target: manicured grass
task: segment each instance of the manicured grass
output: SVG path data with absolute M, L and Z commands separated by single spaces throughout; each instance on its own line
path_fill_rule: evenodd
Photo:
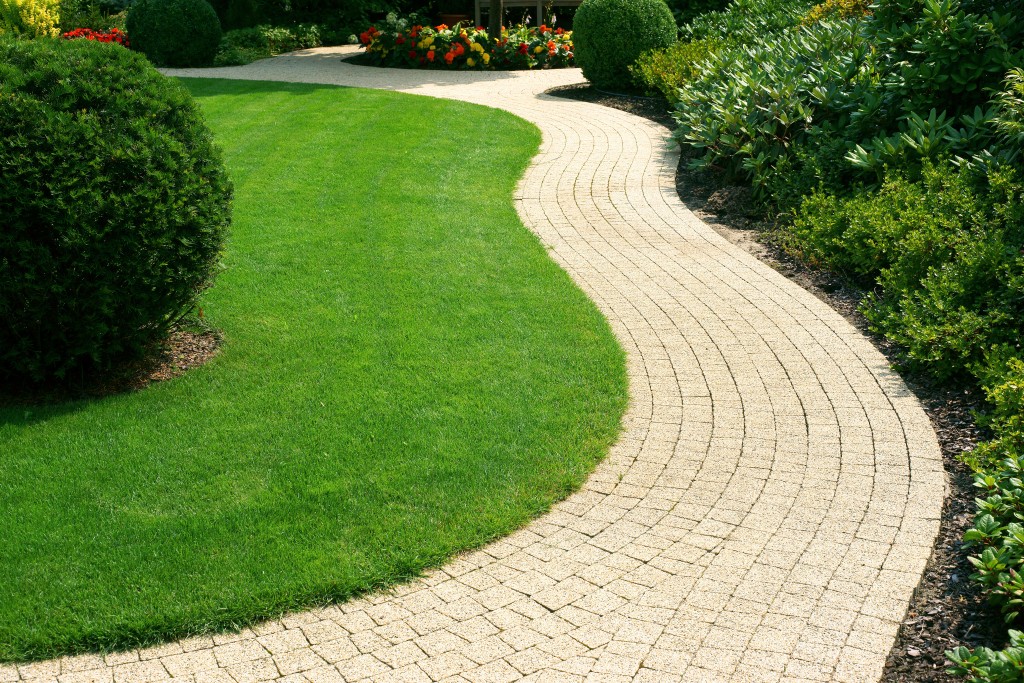
M 539 142 L 538 130 L 509 114 L 464 104 L 397 94 L 295 84 L 194 80 L 186 84 L 198 97 L 223 148 L 236 191 L 235 219 L 223 273 L 204 301 L 206 319 L 226 335 L 223 352 L 207 366 L 135 394 L 44 408 L 0 410 L 0 659 L 11 660 L 150 643 L 163 638 L 228 627 L 393 583 L 520 526 L 580 484 L 616 437 L 626 400 L 625 360 L 605 321 L 515 215 L 511 193 Z

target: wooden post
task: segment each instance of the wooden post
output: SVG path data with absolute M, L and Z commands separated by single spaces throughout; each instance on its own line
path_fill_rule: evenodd
M 501 30 L 503 14 L 503 0 L 490 0 L 488 30 L 488 34 L 495 42 L 501 39 Z

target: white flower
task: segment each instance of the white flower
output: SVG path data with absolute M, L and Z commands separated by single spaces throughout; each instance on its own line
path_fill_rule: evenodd
M 358 37 L 354 34 L 352 34 L 348 37 L 347 42 L 350 44 L 357 44 L 360 42 Z
M 398 20 L 397 25 L 400 30 L 403 30 L 408 27 L 409 23 L 407 19 L 403 18 L 403 19 Z
M 391 12 L 386 15 L 386 22 L 390 24 L 395 24 L 397 21 L 397 15 L 395 12 Z

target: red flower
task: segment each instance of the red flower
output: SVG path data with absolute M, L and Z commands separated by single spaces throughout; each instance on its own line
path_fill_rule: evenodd
M 116 29 L 112 29 L 108 32 L 94 31 L 88 28 L 78 28 L 61 35 L 66 39 L 73 39 L 84 38 L 95 42 L 108 43 L 115 42 L 126 47 L 130 45 L 124 33 Z
M 528 44 L 526 43 L 521 43 L 518 49 L 519 53 L 524 55 L 528 53 Z
M 360 34 L 360 39 L 361 43 L 365 45 L 370 43 L 371 39 L 369 33 L 370 32 L 364 32 Z
M 418 56 L 416 50 L 410 50 L 408 54 L 410 59 L 414 59 Z
M 435 57 L 435 51 L 433 50 L 429 50 L 426 55 L 427 60 L 431 62 L 433 62 Z
M 401 35 L 399 35 L 396 39 L 396 41 L 395 41 L 397 45 L 401 45 L 405 43 L 406 41 L 405 37 Z

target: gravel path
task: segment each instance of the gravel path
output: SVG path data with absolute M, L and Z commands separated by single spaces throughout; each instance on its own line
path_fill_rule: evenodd
M 945 483 L 936 436 L 918 402 L 871 344 L 833 309 L 715 233 L 683 206 L 673 186 L 677 157 L 664 127 L 617 110 L 543 95 L 544 90 L 582 80 L 577 70 L 480 74 L 373 69 L 346 64 L 338 57 L 352 48 L 324 48 L 231 68 L 170 72 L 176 75 L 308 82 L 392 89 L 501 107 L 535 123 L 543 131 L 542 149 L 523 178 L 515 201 L 523 221 L 604 312 L 628 355 L 631 399 L 620 440 L 582 489 L 528 527 L 393 592 L 284 618 L 238 634 L 199 637 L 141 651 L 0 668 L 0 683 L 21 680 L 97 683 L 156 681 L 172 677 L 223 683 L 379 681 L 877 681 L 938 532 Z

